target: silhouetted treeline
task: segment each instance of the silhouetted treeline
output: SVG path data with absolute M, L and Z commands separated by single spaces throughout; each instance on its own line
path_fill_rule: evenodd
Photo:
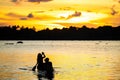
M 101 26 L 96 29 L 94 28 L 87 28 L 86 26 L 82 26 L 82 28 L 75 27 L 71 26 L 68 28 L 59 29 L 55 28 L 52 30 L 48 29 L 48 28 L 44 30 L 36 31 L 35 30 L 34 26 L 33 28 L 14 26 L 1 26 L 0 29 L 0 40 L 120 40 L 120 26 L 116 27 L 108 26 Z

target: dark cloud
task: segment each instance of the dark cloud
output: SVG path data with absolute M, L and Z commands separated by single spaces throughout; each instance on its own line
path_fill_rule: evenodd
M 35 13 L 44 13 L 46 11 L 35 11 Z
M 74 17 L 76 17 L 81 16 L 81 12 L 74 11 L 76 12 L 71 15 Z
M 27 20 L 27 18 L 23 17 L 24 18 L 20 18 L 20 20 Z
M 10 12 L 10 13 L 5 14 L 10 17 L 12 17 L 11 20 L 13 19 L 26 20 L 29 18 L 32 18 L 33 16 L 30 12 L 30 14 L 27 15 L 29 16 L 25 16 L 14 13 Z M 9 20 L 11 19 L 6 19 Z
M 113 0 L 115 1 L 119 3 L 120 3 L 120 0 Z
M 21 1 L 28 2 L 39 2 L 37 3 L 44 2 L 48 2 L 53 0 L 11 0 L 11 2 L 20 3 Z
M 30 18 L 34 18 L 34 15 L 31 13 L 30 12 L 27 16 L 19 18 L 21 19 L 19 20 L 28 20 Z
M 12 17 L 17 16 L 15 13 L 10 13 L 12 12 L 5 14 L 8 16 L 14 16 Z
M 115 5 L 113 5 L 111 9 L 112 13 L 111 11 L 111 15 L 115 15 L 119 12 L 115 10 Z
M 28 2 L 40 2 L 42 0 L 28 0 Z
M 40 0 L 40 2 L 48 2 L 53 0 Z
M 23 0 L 11 0 L 11 2 L 13 2 L 17 4 L 20 4 L 21 1 L 25 1 Z
M 28 2 L 46 2 L 51 1 L 53 0 L 28 0 Z
M 17 2 L 19 0 L 10 0 L 13 2 Z
M 7 13 L 6 15 L 12 17 L 23 17 L 23 16 L 15 13 L 9 12 L 11 13 Z
M 34 17 L 32 13 L 30 13 L 26 16 L 21 17 L 18 19 L 23 20 L 28 20 L 29 18 L 33 18 Z
M 77 17 L 81 16 L 81 12 L 79 12 L 75 11 L 75 12 L 67 17 L 67 19 L 69 19 L 73 17 Z
M 120 0 L 117 0 L 118 3 L 120 3 Z
M 112 4 L 114 5 L 110 8 L 111 10 L 111 15 L 115 15 L 119 13 L 119 11 L 117 11 L 117 7 L 115 6 L 118 6 L 120 4 L 120 0 L 112 0 L 114 1 L 118 3 L 119 4 Z M 115 7 L 116 7 L 116 8 L 115 9 Z
M 120 0 L 117 2 L 120 3 Z
M 15 13 L 9 12 L 11 13 L 7 13 L 6 15 L 13 18 L 17 18 L 21 20 L 28 20 L 28 18 L 33 18 L 35 16 L 31 13 L 30 13 L 26 16 L 20 15 Z
M 29 13 L 27 17 L 29 18 L 33 18 L 34 17 L 32 13 L 30 13 L 30 15 Z
M 13 19 L 4 18 L 0 18 L 0 20 L 11 20 Z

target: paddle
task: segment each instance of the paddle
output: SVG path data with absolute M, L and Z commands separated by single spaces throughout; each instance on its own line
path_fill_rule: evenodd
M 43 58 L 47 57 L 45 56 L 44 52 L 42 52 L 42 54 L 40 53 L 38 54 L 37 59 L 38 61 L 39 55 L 41 57 L 42 60 Z M 36 64 L 32 69 L 32 71 L 35 71 L 37 65 L 37 63 Z M 37 62 L 39 62 L 37 61 Z
M 37 64 L 32 68 L 32 71 L 35 71 Z

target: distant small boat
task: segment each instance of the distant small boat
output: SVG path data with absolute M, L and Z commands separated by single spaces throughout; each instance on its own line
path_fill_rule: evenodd
M 23 44 L 23 42 L 22 41 L 18 41 L 17 44 Z
M 14 43 L 5 43 L 5 45 L 14 45 Z

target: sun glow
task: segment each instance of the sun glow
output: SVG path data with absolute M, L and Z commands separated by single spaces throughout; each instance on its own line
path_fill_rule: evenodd
M 74 23 L 83 22 L 89 22 L 95 20 L 106 18 L 108 15 L 99 13 L 97 14 L 98 13 L 93 13 L 83 12 L 81 16 L 79 17 L 74 17 L 68 20 L 69 21 Z
M 55 27 L 56 28 L 61 28 L 63 25 L 64 24 L 66 24 L 72 26 L 72 25 L 79 26 L 79 24 L 84 25 L 90 26 L 91 25 L 95 25 L 92 27 L 96 27 L 100 25 L 111 24 L 109 25 L 115 26 L 119 25 L 120 17 L 120 12 L 119 14 L 120 9 L 119 2 L 116 1 L 118 0 L 111 0 L 109 4 L 108 1 L 110 0 L 93 0 L 92 2 L 89 0 L 83 0 L 85 1 L 77 0 L 78 1 L 70 0 L 69 1 L 67 0 L 30 0 L 1 0 L 0 3 L 0 10 L 1 8 L 0 15 L 0 26 L 9 25 L 14 25 L 27 26 L 29 27 L 34 26 L 39 29 L 41 29 L 46 28 L 46 27 L 51 29 Z M 64 25 L 67 27 L 69 26 Z
M 61 18 L 62 18 L 62 20 L 58 20 L 58 22 L 62 22 L 65 23 L 63 22 L 67 23 L 65 22 L 70 23 L 77 23 L 88 22 L 101 19 L 109 17 L 107 16 L 109 15 L 102 13 L 88 12 L 83 12 L 85 11 L 81 12 L 81 15 L 77 15 L 73 14 L 76 12 L 73 13 L 73 11 L 69 12 L 66 12 L 65 14 L 65 12 L 57 15 Z M 76 16 L 73 16 L 74 15 Z

